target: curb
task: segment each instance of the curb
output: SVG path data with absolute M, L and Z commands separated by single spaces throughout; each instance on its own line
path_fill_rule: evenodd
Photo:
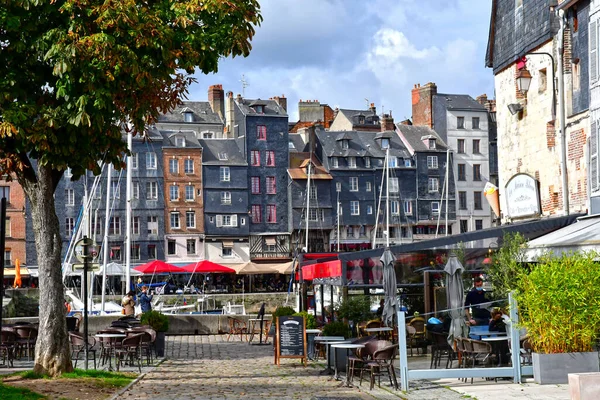
M 165 361 L 168 359 L 166 357 L 161 359 L 158 363 L 153 366 L 147 371 L 141 374 L 127 385 L 123 388 L 121 389 L 111 397 L 110 396 L 109 400 L 115 400 L 123 394 L 128 390 L 134 385 L 144 378 L 146 374 L 152 372 Z

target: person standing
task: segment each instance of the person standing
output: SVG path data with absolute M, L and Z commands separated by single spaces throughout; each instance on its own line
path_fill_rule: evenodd
M 122 300 L 123 312 L 124 316 L 133 316 L 135 312 L 135 301 L 133 297 L 135 295 L 133 291 L 131 291 L 126 294 Z
M 489 302 L 485 291 L 483 288 L 483 279 L 477 276 L 474 280 L 474 286 L 467 295 L 465 301 L 465 310 L 468 322 L 472 325 L 483 326 L 488 326 L 491 316 L 489 310 L 481 304 Z M 469 310 L 469 306 L 472 310 L 472 315 Z
M 142 292 L 139 297 L 139 302 L 141 307 L 142 313 L 144 313 L 152 310 L 151 299 L 152 301 L 153 296 L 147 294 L 149 288 L 145 285 L 141 288 Z

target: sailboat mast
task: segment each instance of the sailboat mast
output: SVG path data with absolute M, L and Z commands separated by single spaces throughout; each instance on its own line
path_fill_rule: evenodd
M 449 160 L 450 150 L 448 147 L 447 151 L 446 162 L 446 173 L 445 180 L 446 194 L 445 215 L 445 236 L 448 236 L 448 215 L 449 185 Z
M 129 292 L 131 284 L 130 279 L 131 242 L 131 232 L 132 214 L 131 203 L 132 181 L 132 167 L 131 163 L 132 159 L 131 155 L 132 149 L 132 133 L 128 132 L 127 142 L 128 146 L 129 154 L 127 157 L 127 165 L 126 188 L 126 241 L 125 245 L 126 269 L 126 286 L 125 293 Z
M 111 188 L 112 170 L 112 166 L 109 162 L 107 172 L 106 202 L 105 221 L 104 227 L 103 248 L 103 265 L 102 282 L 101 305 L 101 309 L 103 313 L 105 310 L 105 303 L 106 281 L 106 271 L 108 262 L 109 252 L 109 248 L 108 235 L 110 224 L 110 204 Z
M 337 239 L 336 244 L 337 242 L 337 251 L 339 254 L 340 250 L 340 207 L 339 194 L 339 190 L 337 193 Z
M 306 210 L 305 233 L 305 250 L 307 254 L 309 251 L 309 243 L 308 245 L 309 237 L 309 219 L 310 195 L 311 173 L 311 159 L 309 159 L 307 170 L 307 176 L 306 199 Z M 309 156 L 312 158 L 312 151 Z
M 389 236 L 390 238 L 389 221 L 389 216 L 390 212 L 389 205 L 389 145 L 386 151 L 386 163 L 385 168 L 386 190 L 386 248 L 389 248 L 390 243 Z

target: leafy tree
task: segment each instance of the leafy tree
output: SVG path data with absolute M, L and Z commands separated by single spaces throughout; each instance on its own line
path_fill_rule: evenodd
M 220 57 L 248 55 L 251 49 L 250 42 L 261 19 L 258 0 L 0 0 L 0 173 L 16 178 L 23 188 L 31 205 L 40 279 L 40 325 L 34 372 L 53 376 L 72 370 L 64 313 L 61 273 L 61 239 L 53 194 L 66 169 L 71 168 L 75 181 L 88 170 L 99 173 L 98 161 L 110 162 L 120 169 L 127 146 L 122 139 L 123 130 L 139 134 L 162 113 L 172 110 L 194 80 L 191 75 L 197 68 L 204 73 L 216 72 Z
M 509 292 L 516 289 L 518 277 L 523 271 L 523 264 L 526 260 L 526 256 L 527 242 L 524 236 L 519 233 L 508 233 L 503 236 L 501 247 L 492 255 L 492 261 L 486 270 L 487 280 L 492 284 L 494 299 L 506 299 Z

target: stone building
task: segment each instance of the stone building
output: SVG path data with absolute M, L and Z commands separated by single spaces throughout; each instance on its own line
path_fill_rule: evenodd
M 371 102 L 369 109 L 365 110 L 339 109 L 334 110 L 333 121 L 329 128 L 332 131 L 351 131 L 349 130 L 368 132 L 381 132 L 381 126 L 375 105 Z
M 8 181 L 4 179 L 0 179 L 0 198 L 5 197 L 7 206 L 6 215 L 6 229 L 4 259 L 4 263 L 5 267 L 14 266 L 17 259 L 24 265 L 26 261 L 26 205 L 25 194 L 18 182 L 15 180 Z

